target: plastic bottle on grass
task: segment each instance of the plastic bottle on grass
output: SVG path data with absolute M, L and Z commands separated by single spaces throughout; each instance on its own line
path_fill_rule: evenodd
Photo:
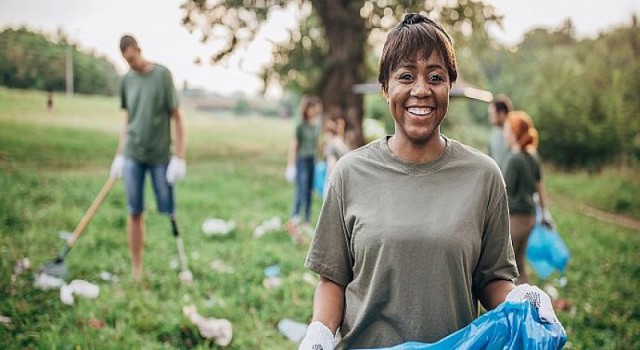
M 294 321 L 290 319 L 285 318 L 285 319 L 280 320 L 277 326 L 279 331 L 288 338 L 292 341 L 297 343 L 301 341 L 304 337 L 306 333 L 307 328 L 306 324 Z

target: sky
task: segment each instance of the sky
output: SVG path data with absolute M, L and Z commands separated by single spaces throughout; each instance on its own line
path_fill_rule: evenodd
M 297 12 L 291 8 L 272 12 L 269 20 L 254 43 L 243 53 L 229 60 L 227 64 L 209 65 L 208 58 L 220 44 L 212 43 L 202 44 L 198 35 L 189 33 L 181 24 L 181 0 L 0 0 L 0 28 L 26 26 L 31 29 L 53 34 L 61 27 L 72 41 L 78 43 L 82 48 L 107 56 L 116 66 L 120 74 L 129 69 L 119 53 L 118 42 L 122 34 L 131 33 L 137 38 L 146 58 L 166 66 L 172 71 L 177 87 L 181 87 L 185 81 L 192 87 L 198 87 L 225 95 L 240 92 L 249 95 L 258 94 L 262 89 L 262 82 L 257 73 L 269 62 L 272 42 L 284 41 L 288 36 L 286 29 L 295 27 Z M 558 28 L 568 16 L 572 20 L 580 37 L 592 37 L 614 26 L 630 23 L 632 13 L 640 14 L 640 0 L 611 0 L 604 2 L 600 0 L 484 0 L 504 15 L 503 29 L 492 28 L 490 32 L 495 38 L 507 44 L 516 44 L 521 40 L 524 33 L 535 27 Z M 267 92 L 269 96 L 277 97 L 281 92 L 277 88 Z M 197 66 L 194 61 L 198 56 L 205 63 Z

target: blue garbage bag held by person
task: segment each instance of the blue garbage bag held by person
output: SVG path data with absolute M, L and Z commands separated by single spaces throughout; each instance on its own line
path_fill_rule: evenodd
M 326 162 L 322 161 L 316 163 L 315 166 L 313 188 L 318 192 L 321 197 L 324 192 L 324 187 L 326 183 L 327 174 L 326 167 Z
M 435 343 L 409 342 L 378 350 L 448 350 L 453 349 L 476 350 L 497 349 L 544 350 L 562 349 L 567 340 L 565 331 L 560 323 L 554 323 L 542 322 L 536 309 L 527 300 L 518 302 L 505 302 L 496 308 L 484 314 L 467 326 Z
M 536 274 L 543 280 L 547 279 L 554 271 L 564 272 L 570 256 L 568 249 L 558 232 L 557 232 L 542 224 L 536 224 L 531 233 L 528 242 L 526 253 L 526 257 Z

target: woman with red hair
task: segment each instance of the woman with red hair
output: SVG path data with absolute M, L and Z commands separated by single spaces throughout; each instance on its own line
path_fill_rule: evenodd
M 529 115 L 522 111 L 513 111 L 508 114 L 503 130 L 506 144 L 510 149 L 511 153 L 505 162 L 504 176 L 507 190 L 509 213 L 510 229 L 519 275 L 516 280 L 516 284 L 528 283 L 528 278 L 525 267 L 525 253 L 529 235 L 534 226 L 536 217 L 536 206 L 532 195 L 537 192 L 539 196 L 539 203 L 541 210 L 545 213 L 545 202 L 541 184 L 542 177 L 541 166 L 536 153 L 538 138 L 538 134 Z

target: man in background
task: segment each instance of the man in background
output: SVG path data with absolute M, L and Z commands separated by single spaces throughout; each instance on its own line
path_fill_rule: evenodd
M 503 131 L 503 125 L 507 117 L 507 114 L 513 110 L 512 102 L 506 95 L 497 95 L 488 107 L 488 119 L 491 126 L 491 132 L 488 147 L 488 154 L 498 165 L 503 172 L 506 164 L 503 164 L 510 151 L 504 140 Z
M 144 186 L 146 174 L 150 174 L 159 213 L 169 215 L 175 225 L 175 216 L 173 184 L 186 175 L 185 146 L 185 133 L 182 113 L 179 108 L 177 95 L 170 71 L 161 65 L 147 61 L 142 55 L 141 50 L 136 40 L 131 35 L 124 35 L 120 41 L 120 50 L 131 69 L 123 76 L 120 86 L 121 107 L 126 111 L 126 117 L 111 170 L 111 177 L 124 177 L 129 213 L 127 228 L 132 264 L 132 278 L 137 281 L 141 280 L 143 269 L 143 250 L 145 234 L 144 209 Z M 173 156 L 171 152 L 171 120 L 174 124 L 175 140 Z

